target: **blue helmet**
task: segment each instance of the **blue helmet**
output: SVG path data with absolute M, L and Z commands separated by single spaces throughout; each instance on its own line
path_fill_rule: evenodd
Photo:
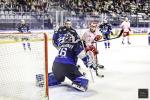
M 75 38 L 72 34 L 68 33 L 66 35 L 65 33 L 64 39 L 64 43 L 75 43 Z
M 75 39 L 75 36 L 73 34 L 69 33 L 68 33 L 66 34 L 65 34 L 63 43 L 66 43 L 64 44 L 69 43 L 77 43 L 82 40 L 79 39 L 81 38 Z

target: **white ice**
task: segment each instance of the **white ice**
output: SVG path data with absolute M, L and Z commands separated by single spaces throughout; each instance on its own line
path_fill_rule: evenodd
M 96 77 L 94 71 L 92 72 L 94 76 L 94 83 L 92 80 L 90 76 L 89 70 L 85 67 L 81 61 L 79 59 L 79 63 L 82 67 L 82 71 L 85 71 L 87 74 L 87 76 L 90 81 L 89 85 L 89 89 L 85 92 L 80 92 L 71 88 L 71 83 L 70 81 L 66 79 L 65 83 L 62 84 L 64 85 L 53 87 L 49 87 L 49 99 L 52 100 L 139 100 L 138 95 L 138 89 L 150 89 L 150 47 L 148 44 L 148 36 L 144 36 L 140 35 L 141 36 L 131 36 L 130 40 L 132 44 L 128 45 L 125 40 L 125 44 L 123 46 L 121 43 L 122 38 L 110 41 L 111 45 L 112 46 L 108 49 L 104 49 L 104 44 L 103 42 L 99 43 L 98 44 L 99 55 L 98 56 L 99 63 L 105 66 L 105 70 L 100 70 L 100 73 L 105 75 L 105 77 L 103 78 Z M 57 50 L 52 46 L 50 41 L 49 46 L 49 71 L 51 71 L 52 62 L 53 62 L 55 54 L 57 54 Z
M 39 74 L 44 74 L 45 70 L 43 65 L 45 65 L 44 60 L 44 51 L 43 44 L 45 43 L 37 42 L 31 43 L 32 49 L 31 51 L 27 49 L 26 52 L 23 48 L 22 43 L 18 42 L 20 43 L 4 44 L 0 44 L 0 100 L 41 100 L 42 96 L 40 95 L 44 95 L 43 88 L 40 88 L 36 86 L 36 75 Z
M 150 89 L 150 47 L 148 44 L 148 36 L 141 35 L 139 36 L 131 36 L 131 45 L 128 45 L 125 40 L 126 44 L 122 45 L 121 42 L 121 38 L 110 41 L 111 44 L 111 48 L 107 49 L 104 48 L 104 44 L 103 42 L 99 43 L 98 44 L 99 55 L 98 56 L 99 63 L 105 66 L 105 70 L 100 70 L 100 73 L 105 75 L 105 77 L 104 78 L 100 78 L 95 76 L 95 72 L 93 70 L 92 72 L 94 76 L 94 82 L 92 81 L 89 70 L 83 64 L 81 60 L 77 63 L 81 65 L 81 71 L 87 72 L 86 76 L 89 80 L 89 87 L 87 91 L 85 92 L 80 92 L 76 90 L 71 87 L 71 83 L 67 78 L 65 81 L 61 86 L 51 87 L 49 87 L 49 100 L 139 100 L 138 95 L 138 89 L 147 88 L 145 89 Z M 5 46 L 1 45 L 0 52 L 0 56 L 4 58 L 2 59 L 1 57 L 0 60 L 1 66 L 0 68 L 2 73 L 6 74 L 5 71 L 5 66 L 1 65 L 5 63 L 4 59 L 6 57 L 8 61 L 9 60 L 12 60 L 11 64 L 6 62 L 6 64 L 12 69 L 9 69 L 7 76 L 0 76 L 0 96 L 4 95 L 5 91 L 7 92 L 10 91 L 5 89 L 15 90 L 20 96 L 20 94 L 24 96 L 24 91 L 28 92 L 27 95 L 31 96 L 31 94 L 36 94 L 39 90 L 35 88 L 35 74 L 37 74 L 37 70 L 39 72 L 45 69 L 36 70 L 35 67 L 40 66 L 42 66 L 43 62 L 43 58 L 38 58 L 39 61 L 32 60 L 34 59 L 42 52 L 33 47 L 32 46 L 32 50 L 30 52 L 29 50 L 25 52 L 24 51 L 21 44 L 19 42 L 19 47 L 17 44 L 17 48 L 15 45 L 10 45 L 11 49 L 8 50 L 3 48 Z M 51 72 L 51 67 L 53 63 L 54 58 L 57 54 L 57 50 L 53 47 L 51 41 L 49 41 L 49 49 L 48 47 L 49 55 L 48 53 L 49 59 L 49 72 Z M 33 83 L 31 88 L 27 88 L 24 90 L 22 86 L 19 87 L 17 83 L 12 83 L 11 80 L 20 80 L 21 77 L 21 81 L 26 81 L 30 80 Z M 17 65 L 18 71 L 22 71 L 18 74 L 13 71 L 15 65 L 14 60 L 18 60 Z M 4 79 L 8 79 L 7 83 L 11 82 L 10 86 L 6 87 L 2 86 L 4 85 L 2 78 Z M 26 74 L 24 73 L 29 73 L 22 70 L 22 67 L 29 70 L 25 70 L 27 71 L 31 71 L 34 75 Z M 20 77 L 11 77 L 11 75 L 18 76 Z M 14 56 L 7 57 L 8 54 L 12 55 Z M 15 100 L 11 98 L 12 99 L 4 99 L 7 100 Z M 20 90 L 22 90 L 22 93 L 19 93 Z M 5 100 L 3 99 L 0 98 L 0 100 Z M 33 44 L 30 45 L 33 46 Z

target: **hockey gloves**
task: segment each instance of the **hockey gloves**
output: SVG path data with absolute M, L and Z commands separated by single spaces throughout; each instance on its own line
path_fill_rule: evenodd
M 93 39 L 96 41 L 98 41 L 102 39 L 102 36 L 100 35 L 95 35 L 97 36 Z
M 94 55 L 98 54 L 99 53 L 95 46 L 91 45 L 89 46 L 88 46 L 85 48 L 86 52 L 91 51 L 95 54 Z

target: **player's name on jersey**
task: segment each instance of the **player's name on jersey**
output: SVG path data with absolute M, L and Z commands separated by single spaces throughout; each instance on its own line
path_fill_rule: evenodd
M 73 48 L 73 45 L 69 44 L 65 44 L 60 47 L 67 47 L 71 49 Z

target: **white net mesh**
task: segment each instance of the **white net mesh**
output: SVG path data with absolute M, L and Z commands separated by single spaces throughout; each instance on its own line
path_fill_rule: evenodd
M 45 49 L 46 44 L 45 39 L 45 34 L 29 34 L 25 35 L 21 34 L 0 34 L 0 100 L 47 100 L 48 93 L 46 81 L 47 81 L 46 76 L 47 69 L 45 65 L 46 65 L 46 53 Z M 23 37 L 28 37 L 30 40 L 26 42 L 30 42 L 31 44 L 31 50 L 24 50 L 23 47 L 21 39 Z M 38 75 L 39 74 L 43 74 L 44 76 L 44 85 L 45 86 L 41 87 L 36 86 L 37 82 L 36 79 L 36 75 Z

